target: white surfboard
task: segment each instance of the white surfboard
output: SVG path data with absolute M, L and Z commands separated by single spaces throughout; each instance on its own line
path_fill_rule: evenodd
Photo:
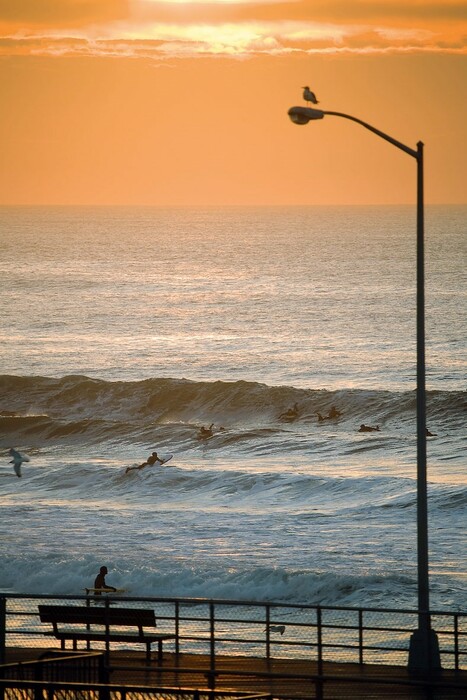
M 165 464 L 172 459 L 174 455 L 172 454 L 168 454 L 167 456 L 162 459 L 162 461 L 158 460 L 157 460 L 155 464 L 159 466 L 161 466 Z

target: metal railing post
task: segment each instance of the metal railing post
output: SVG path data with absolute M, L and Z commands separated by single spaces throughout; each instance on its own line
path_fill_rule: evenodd
M 179 637 L 180 621 L 179 600 L 175 601 L 175 632 L 176 636 L 175 645 L 175 650 L 177 659 L 178 661 L 179 653 Z
M 323 670 L 323 666 L 322 643 L 322 611 L 320 606 L 317 606 L 316 610 L 317 614 L 317 661 L 318 675 L 322 676 Z
M 316 610 L 317 618 L 317 665 L 318 677 L 315 681 L 316 696 L 316 700 L 323 700 L 324 697 L 323 692 L 323 682 L 322 678 L 323 672 L 323 660 L 322 637 L 322 610 L 320 606 L 317 606 Z
M 101 684 L 109 684 L 110 680 L 107 663 L 106 664 L 103 656 L 99 656 L 97 661 L 98 669 L 98 682 Z
M 108 686 L 106 687 L 101 687 L 99 690 L 98 694 L 99 700 L 110 700 L 110 690 Z
M 270 607 L 267 603 L 265 607 L 266 609 L 266 656 L 268 663 L 270 660 Z
M 86 588 L 86 598 L 85 605 L 87 608 L 91 607 L 91 601 L 89 597 L 89 589 Z M 91 648 L 90 644 L 90 640 L 86 640 L 86 649 L 89 651 Z M 89 632 L 90 628 L 90 624 L 88 622 L 86 625 L 86 628 Z
M 358 613 L 359 625 L 359 665 L 363 665 L 364 661 L 363 660 L 363 610 L 359 609 Z
M 215 690 L 216 682 L 216 669 L 215 646 L 215 608 L 213 603 L 211 602 L 209 606 L 210 616 L 210 660 L 209 683 L 208 685 L 210 690 Z
M 6 597 L 1 595 L 0 600 L 0 664 L 5 663 L 6 637 Z

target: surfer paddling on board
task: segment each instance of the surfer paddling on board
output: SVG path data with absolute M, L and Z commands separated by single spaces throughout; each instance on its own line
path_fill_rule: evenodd
M 108 572 L 107 566 L 101 566 L 99 573 L 95 579 L 94 584 L 94 589 L 103 589 L 101 590 L 116 592 L 117 590 L 116 588 L 106 584 L 105 577 Z M 101 594 L 99 590 L 95 590 L 94 594 L 99 595 Z
M 199 439 L 203 439 L 208 438 L 213 436 L 213 429 L 214 423 L 212 423 L 207 429 L 203 426 L 200 428 L 198 436 Z
M 152 466 L 156 465 L 160 466 L 164 464 L 171 459 L 173 455 L 168 455 L 165 459 L 158 456 L 157 452 L 154 451 L 147 459 L 146 461 L 139 465 L 131 467 L 127 467 L 125 473 L 127 473 L 132 470 L 139 470 L 144 468 L 148 466 Z
M 285 418 L 286 419 L 294 419 L 298 417 L 299 412 L 299 408 L 298 403 L 295 403 L 293 407 L 288 409 L 288 410 L 279 415 L 279 419 Z
M 374 426 L 376 427 L 370 426 L 368 426 L 364 424 L 361 424 L 359 429 L 358 432 L 378 432 L 381 430 L 380 429 L 379 425 Z
M 154 451 L 147 459 L 146 461 L 141 464 L 137 466 L 131 467 L 127 467 L 125 473 L 127 473 L 132 470 L 138 470 L 143 468 L 147 466 L 152 466 L 158 461 L 163 461 L 158 458 L 157 452 Z
M 324 416 L 320 413 L 319 412 L 317 413 L 318 421 L 321 422 L 328 420 L 332 420 L 337 418 L 341 416 L 343 414 L 338 410 L 333 405 L 329 411 L 328 415 Z

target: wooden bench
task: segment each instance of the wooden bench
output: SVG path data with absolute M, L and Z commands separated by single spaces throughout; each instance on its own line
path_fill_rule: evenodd
M 71 640 L 73 644 L 73 649 L 77 649 L 77 641 L 82 640 L 88 642 L 88 648 L 91 641 L 98 641 L 105 642 L 108 654 L 110 642 L 122 642 L 141 643 L 146 645 L 146 662 L 149 666 L 151 662 L 151 644 L 158 642 L 158 664 L 162 665 L 163 641 L 177 638 L 175 634 L 157 633 L 152 631 L 157 626 L 154 610 L 135 608 L 121 608 L 58 605 L 38 605 L 39 613 L 41 622 L 53 624 L 53 631 L 44 633 L 54 636 L 61 641 L 61 648 L 65 649 L 66 640 Z M 94 629 L 99 627 L 104 629 Z M 131 630 L 127 628 L 137 628 Z

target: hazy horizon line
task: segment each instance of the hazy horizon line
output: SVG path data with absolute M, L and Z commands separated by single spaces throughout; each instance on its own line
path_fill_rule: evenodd
M 117 203 L 44 203 L 0 204 L 0 209 L 41 208 L 143 208 L 165 209 L 200 208 L 296 208 L 365 207 L 411 208 L 416 206 L 416 202 L 410 203 L 403 203 L 292 203 L 248 203 L 220 203 L 216 204 L 196 203 L 177 204 Z M 467 207 L 467 202 L 441 202 L 437 203 L 424 203 L 425 209 L 433 207 Z

